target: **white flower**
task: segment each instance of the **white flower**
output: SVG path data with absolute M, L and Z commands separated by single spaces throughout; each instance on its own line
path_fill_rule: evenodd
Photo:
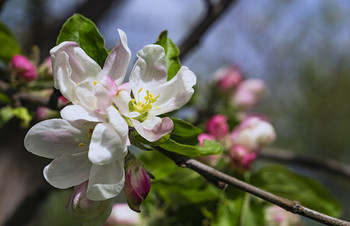
M 106 116 L 86 110 L 82 107 L 77 105 L 72 105 L 64 108 L 61 112 L 62 119 L 53 119 L 40 122 L 31 128 L 26 135 L 24 143 L 27 150 L 37 155 L 48 158 L 54 159 L 44 170 L 44 177 L 51 185 L 57 188 L 63 189 L 78 185 L 89 179 L 87 198 L 96 201 L 108 199 L 118 195 L 124 186 L 124 158 L 127 154 L 128 132 L 128 127 L 124 119 L 122 118 L 117 109 L 111 106 L 106 109 Z
M 124 79 L 130 59 L 131 54 L 127 44 L 127 38 L 124 32 L 119 29 L 120 41 L 110 53 L 105 62 L 103 69 L 81 49 L 77 43 L 73 42 L 63 42 L 59 45 L 51 49 L 50 53 L 53 67 L 54 85 L 56 89 L 59 89 L 63 96 L 70 100 L 73 104 L 80 105 L 90 110 L 104 110 L 111 105 L 113 96 L 117 91 L 117 85 L 120 85 Z
M 192 87 L 196 84 L 196 75 L 186 67 L 181 67 L 176 76 L 167 82 L 167 69 L 164 49 L 158 45 L 148 45 L 138 52 L 138 59 L 130 75 L 130 85 L 129 89 L 119 90 L 114 100 L 115 103 L 122 114 L 130 118 L 133 125 L 140 135 L 149 141 L 156 141 L 171 131 L 173 127 L 173 123 L 169 117 L 161 118 L 157 116 L 180 108 L 190 100 L 194 91 Z M 133 98 L 129 97 L 132 90 Z

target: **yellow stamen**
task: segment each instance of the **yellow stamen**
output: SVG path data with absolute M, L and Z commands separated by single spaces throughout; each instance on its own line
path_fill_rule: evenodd
M 80 84 L 81 83 L 77 83 L 78 87 Z
M 142 86 L 138 91 L 139 94 L 143 89 Z
M 156 105 L 156 109 L 161 110 L 161 107 L 157 106 Z
M 96 79 L 93 83 L 95 85 L 98 83 Z
M 83 148 L 85 144 L 84 143 L 80 143 L 78 144 L 80 148 Z
M 135 103 L 136 100 L 135 99 L 131 99 L 131 102 L 134 103 Z

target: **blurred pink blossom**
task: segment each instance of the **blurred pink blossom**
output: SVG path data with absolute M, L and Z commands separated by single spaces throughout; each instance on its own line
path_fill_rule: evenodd
M 222 91 L 230 91 L 234 89 L 241 81 L 243 76 L 242 75 L 238 67 L 236 66 L 226 66 L 221 68 L 220 68 L 216 71 L 214 76 L 217 83 L 217 85 L 220 89 Z
M 203 134 L 198 135 L 197 139 L 198 139 L 200 146 L 203 146 L 204 142 L 204 140 L 215 140 L 215 136 L 214 138 L 212 135 L 205 133 L 201 133 Z
M 229 155 L 232 162 L 233 163 L 237 166 L 245 170 L 250 170 L 251 168 L 252 163 L 253 163 L 257 156 L 257 152 L 251 152 L 242 146 L 238 145 L 234 145 L 230 151 Z
M 217 139 L 221 139 L 225 137 L 229 132 L 229 127 L 227 123 L 227 117 L 223 115 L 215 115 L 209 119 L 206 124 L 206 131 L 211 135 Z
M 237 88 L 237 89 L 234 95 L 233 100 L 235 104 L 238 108 L 245 109 L 245 110 L 250 108 L 254 106 L 259 100 L 264 93 L 265 93 L 266 89 L 265 83 L 262 80 L 258 79 L 248 79 L 243 81 L 242 81 Z
M 140 225 L 141 222 L 140 215 L 132 210 L 130 208 L 127 203 L 117 203 L 119 204 L 114 204 L 112 210 L 111 214 L 103 226 L 108 226 L 129 225 L 127 226 L 136 225 Z
M 240 145 L 251 151 L 255 151 L 266 145 L 271 143 L 276 139 L 276 134 L 274 129 L 271 124 L 262 118 L 257 116 L 251 116 L 244 119 L 233 131 L 231 135 L 232 140 L 235 145 Z
M 301 221 L 300 216 L 287 211 L 280 207 L 275 205 L 271 206 L 270 206 L 265 209 L 265 219 L 266 225 L 273 226 L 298 226 L 302 225 Z
M 38 74 L 37 74 L 35 66 L 30 62 L 28 58 L 23 55 L 18 54 L 13 56 L 9 64 L 9 67 L 12 72 L 17 76 L 22 79 L 28 82 L 34 80 L 38 78 Z

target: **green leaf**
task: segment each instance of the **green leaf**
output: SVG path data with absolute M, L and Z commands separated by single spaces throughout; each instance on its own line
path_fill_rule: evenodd
M 175 141 L 180 143 L 193 145 L 198 143 L 198 139 L 197 138 L 199 134 L 203 133 L 203 131 L 199 128 L 192 125 L 192 124 L 177 118 L 171 118 L 174 124 L 174 126 L 173 130 L 171 134 L 171 138 Z
M 30 122 L 32 118 L 32 117 L 27 108 L 23 107 L 19 107 L 12 110 L 15 117 L 16 117 L 21 120 L 21 125 L 23 128 L 28 127 Z
M 159 146 L 167 150 L 168 151 L 187 156 L 191 157 L 200 156 L 206 156 L 211 155 L 218 154 L 222 153 L 223 149 L 222 145 L 220 143 L 213 141 L 209 140 L 205 140 L 203 144 L 203 148 L 198 145 L 194 146 L 183 144 L 181 144 L 171 139 L 168 140 L 168 141 L 160 145 Z
M 6 123 L 14 117 L 14 114 L 11 107 L 10 106 L 6 106 L 0 109 L 0 127 L 4 126 Z
M 102 67 L 103 67 L 105 60 L 108 55 L 107 49 L 105 47 L 105 42 L 94 23 L 90 20 L 83 16 L 79 14 L 75 14 L 67 20 L 63 26 L 57 39 L 57 45 L 65 41 L 73 41 L 79 44 L 82 49 L 93 59 Z
M 179 50 L 176 45 L 172 42 L 172 40 L 167 37 L 167 31 L 163 31 L 159 36 L 156 42 L 154 43 L 163 47 L 165 51 L 167 66 L 167 71 L 168 75 L 167 79 L 168 81 L 172 79 L 177 73 L 181 66 L 179 58 Z
M 13 56 L 21 52 L 21 49 L 18 43 L 17 42 L 14 38 L 9 29 L 2 23 L 0 23 L 0 50 L 1 48 L 0 55 L 0 60 L 1 60 L 6 64 L 8 64 Z
M 303 205 L 311 209 L 313 209 L 322 213 L 336 217 L 340 216 L 341 212 L 341 208 L 338 203 L 329 192 L 316 181 L 304 176 L 296 174 L 287 169 L 283 167 L 277 166 L 269 166 L 261 169 L 257 172 L 253 174 L 251 180 L 252 184 L 256 186 L 272 193 L 288 199 L 299 201 Z
M 0 93 L 0 103 L 4 103 L 7 104 L 12 102 L 12 101 L 8 96 L 1 92 Z

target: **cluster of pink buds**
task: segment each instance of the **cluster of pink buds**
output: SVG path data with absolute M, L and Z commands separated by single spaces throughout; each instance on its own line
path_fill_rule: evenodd
M 275 140 L 276 136 L 274 129 L 271 124 L 261 117 L 255 116 L 251 116 L 246 118 L 237 126 L 233 130 L 231 134 L 227 122 L 227 117 L 223 115 L 216 115 L 209 119 L 206 125 L 207 133 L 203 133 L 198 136 L 199 143 L 202 147 L 205 139 L 219 141 L 223 146 L 234 166 L 243 170 L 250 170 L 252 164 L 256 158 L 259 150 L 263 147 L 271 143 Z M 216 162 L 218 157 L 209 156 L 204 159 L 207 163 L 212 164 Z
M 36 69 L 34 65 L 27 57 L 23 55 L 18 54 L 13 56 L 9 64 L 9 67 L 12 73 L 19 78 L 22 79 L 27 82 L 35 80 L 39 77 L 38 76 Z
M 241 110 L 248 110 L 257 104 L 257 103 L 266 91 L 265 83 L 259 79 L 245 79 L 241 71 L 238 66 L 233 66 L 229 65 L 231 66 L 226 66 L 219 69 L 215 72 L 215 78 L 217 87 L 223 92 L 227 95 L 231 95 L 231 100 L 234 106 Z

